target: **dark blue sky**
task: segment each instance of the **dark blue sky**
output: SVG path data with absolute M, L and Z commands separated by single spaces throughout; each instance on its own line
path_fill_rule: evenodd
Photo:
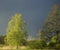
M 26 21 L 27 25 L 28 32 L 31 36 L 32 34 L 32 37 L 35 37 L 39 30 L 41 30 L 42 24 L 43 24 L 45 19 L 47 18 L 48 14 L 48 13 L 51 9 L 54 4 L 59 4 L 60 2 L 60 0 L 0 0 L 0 34 L 5 34 L 6 32 L 5 31 L 7 30 L 5 30 L 7 26 L 7 24 L 13 14 L 17 13 L 21 13 L 23 15 L 23 19 Z

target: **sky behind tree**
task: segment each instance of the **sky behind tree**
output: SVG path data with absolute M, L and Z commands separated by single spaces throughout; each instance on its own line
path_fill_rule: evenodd
M 60 0 L 0 0 L 0 34 L 6 34 L 6 29 L 8 21 L 12 18 L 10 17 L 16 13 L 21 13 L 23 15 L 23 19 L 26 21 L 27 25 L 27 29 L 29 34 L 33 36 L 31 37 L 36 37 L 36 33 L 37 34 L 40 29 L 41 31 L 41 28 L 50 11 L 52 10 L 50 9 L 54 6 L 52 5 L 59 4 L 60 6 Z

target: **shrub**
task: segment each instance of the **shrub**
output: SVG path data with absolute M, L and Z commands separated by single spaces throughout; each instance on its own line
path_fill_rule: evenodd
M 33 49 L 43 49 L 46 45 L 47 44 L 43 41 L 40 41 L 32 40 L 28 42 L 29 47 Z

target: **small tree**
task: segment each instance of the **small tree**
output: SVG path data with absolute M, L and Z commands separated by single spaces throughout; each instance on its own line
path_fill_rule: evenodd
M 25 42 L 27 35 L 27 33 L 24 21 L 22 19 L 22 15 L 20 14 L 14 14 L 16 15 L 12 16 L 12 19 L 8 22 L 8 26 L 6 32 L 6 38 L 5 38 L 8 45 L 11 46 L 16 46 L 17 48 L 17 50 L 18 50 L 18 46 L 22 45 L 23 43 L 24 40 Z

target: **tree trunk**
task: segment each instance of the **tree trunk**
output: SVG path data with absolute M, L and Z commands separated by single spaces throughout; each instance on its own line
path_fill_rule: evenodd
M 16 47 L 16 50 L 18 50 L 18 44 Z

